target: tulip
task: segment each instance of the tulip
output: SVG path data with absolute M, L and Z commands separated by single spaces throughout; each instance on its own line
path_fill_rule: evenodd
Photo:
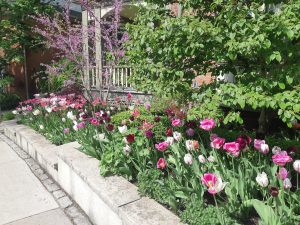
M 284 179 L 283 183 L 284 189 L 288 189 L 292 188 L 292 184 L 289 178 L 285 178 L 287 179 Z
M 292 158 L 288 155 L 286 151 L 282 151 L 272 156 L 272 159 L 275 164 L 279 166 L 285 166 L 285 164 L 292 161 Z
M 214 141 L 213 140 L 218 137 L 218 135 L 216 134 L 211 134 L 210 137 L 210 141 Z
M 173 127 L 177 127 L 181 125 L 182 123 L 180 119 L 172 119 L 172 125 Z
M 212 130 L 215 126 L 216 125 L 214 120 L 212 119 L 205 119 L 201 121 L 200 124 L 200 128 L 204 130 L 208 131 Z
M 254 147 L 256 150 L 260 150 L 261 148 L 261 144 L 265 144 L 265 141 L 264 140 L 254 139 Z
M 155 122 L 159 122 L 161 120 L 160 116 L 156 116 L 154 119 Z
M 106 127 L 107 130 L 111 132 L 112 130 L 113 132 L 114 126 L 113 124 L 112 124 L 108 124 Z
M 122 134 L 126 133 L 127 131 L 127 126 L 125 125 L 118 127 L 119 132 Z
M 279 193 L 279 189 L 276 187 L 271 187 L 269 190 L 270 194 L 274 197 L 277 197 Z
M 195 132 L 195 130 L 191 128 L 188 128 L 186 131 L 187 136 L 191 137 L 194 136 Z
M 153 138 L 153 134 L 154 135 L 152 131 L 150 130 L 146 130 L 144 133 L 145 137 L 146 135 L 146 138 L 150 139 Z
M 193 159 L 192 155 L 188 153 L 188 155 L 187 153 L 184 157 L 184 161 L 187 165 L 191 165 L 193 161 Z
M 240 152 L 240 147 L 238 143 L 234 142 L 228 142 L 230 143 L 226 143 L 223 145 L 223 149 L 226 150 L 226 151 L 234 156 L 239 156 Z
M 135 140 L 135 135 L 133 134 L 128 134 L 126 137 L 127 142 L 129 143 L 133 143 Z
M 98 126 L 99 125 L 99 121 L 95 118 L 91 118 L 90 121 L 91 124 L 95 126 Z
M 256 180 L 259 185 L 263 187 L 267 187 L 269 183 L 269 181 L 266 173 L 265 172 L 261 172 L 263 173 L 257 175 Z
M 33 115 L 37 116 L 38 115 L 40 114 L 40 110 L 37 109 L 33 111 Z
M 206 159 L 210 162 L 215 162 L 215 160 L 214 156 L 210 156 Z
M 172 145 L 174 142 L 174 138 L 172 137 L 167 137 L 167 140 L 166 141 L 170 144 L 168 145 Z
M 272 153 L 275 154 L 279 153 L 280 151 L 281 153 L 281 148 L 277 146 L 274 146 L 272 149 Z
M 17 116 L 18 112 L 17 110 L 13 110 L 12 112 L 15 116 L 16 114 Z
M 180 141 L 182 137 L 182 134 L 179 132 L 175 132 L 174 131 L 173 136 L 176 141 Z
M 64 134 L 68 134 L 70 131 L 70 129 L 68 128 L 64 128 L 63 132 Z
M 165 169 L 167 167 L 167 163 L 164 158 L 160 158 L 157 163 L 157 168 L 160 169 Z
M 130 146 L 126 144 L 125 148 L 124 146 L 123 149 L 124 153 L 128 155 L 131 151 L 131 147 Z
M 260 145 L 260 150 L 259 151 L 263 154 L 267 154 L 269 152 L 269 148 L 268 144 L 264 144 L 264 143 Z
M 167 128 L 166 132 L 166 136 L 172 136 L 173 134 L 173 132 L 171 128 Z
M 209 173 L 205 173 L 201 178 L 202 183 L 208 187 L 208 192 L 213 195 L 217 194 L 218 193 L 224 189 L 226 185 L 226 183 L 223 183 L 222 179 L 214 174 Z
M 186 147 L 188 151 L 195 150 L 199 148 L 199 142 L 195 140 L 186 140 Z
M 39 125 L 39 127 L 42 131 L 44 128 L 44 127 L 41 123 L 41 125 Z
M 199 162 L 201 163 L 205 163 L 206 161 L 205 157 L 203 155 L 199 155 L 198 158 Z
M 147 111 L 150 111 L 151 107 L 151 103 L 150 102 L 146 102 L 145 101 L 144 106 Z
M 288 176 L 288 171 L 283 167 L 282 166 L 279 170 L 279 171 L 277 175 L 278 179 L 285 180 Z
M 216 137 L 212 140 L 211 145 L 211 147 L 215 149 L 219 149 L 224 145 L 225 141 L 225 140 L 224 138 Z
M 294 170 L 298 173 L 300 173 L 300 160 L 295 160 L 293 164 L 293 166 Z
M 164 151 L 169 147 L 169 142 L 165 141 L 164 142 L 160 142 L 162 143 L 155 144 L 155 148 L 159 151 L 163 152 Z

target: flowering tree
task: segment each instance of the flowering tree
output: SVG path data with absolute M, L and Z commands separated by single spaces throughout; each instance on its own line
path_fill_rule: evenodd
M 121 40 L 118 39 L 118 34 L 120 26 L 120 12 L 122 4 L 122 0 L 115 0 L 114 5 L 112 21 L 102 21 L 96 17 L 92 6 L 93 4 L 84 0 L 80 1 L 82 8 L 88 11 L 89 15 L 95 19 L 95 26 L 89 27 L 84 27 L 76 21 L 72 21 L 70 14 L 70 10 L 71 0 L 68 0 L 65 5 L 63 12 L 59 13 L 54 17 L 50 17 L 46 15 L 35 16 L 34 18 L 41 26 L 35 28 L 35 31 L 46 39 L 46 43 L 49 48 L 57 49 L 57 58 L 65 58 L 71 62 L 74 66 L 74 74 L 78 74 L 81 82 L 90 98 L 91 97 L 90 86 L 89 82 L 85 82 L 86 78 L 84 72 L 87 67 L 87 60 L 91 65 L 95 64 L 96 49 L 94 44 L 96 41 L 100 42 L 104 40 L 105 49 L 109 56 L 108 61 L 111 66 L 115 66 L 120 61 L 124 54 L 122 43 L 127 39 L 125 34 Z M 50 72 L 58 75 L 60 68 L 51 65 L 47 65 L 48 69 Z M 89 40 L 88 51 L 84 51 L 83 42 L 86 38 Z M 95 30 L 100 27 L 102 31 L 98 36 Z M 105 74 L 106 79 L 110 79 L 107 71 Z M 100 96 L 102 90 L 100 89 Z

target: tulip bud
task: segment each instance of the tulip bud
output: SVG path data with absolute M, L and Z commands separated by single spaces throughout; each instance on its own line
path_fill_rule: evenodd
M 293 164 L 293 167 L 296 172 L 300 173 L 300 160 L 295 160 Z
M 273 197 L 277 197 L 279 193 L 279 189 L 276 187 L 271 187 L 269 191 L 270 193 Z
M 289 178 L 286 178 L 283 182 L 284 189 L 288 189 L 292 188 L 292 184 Z
M 257 175 L 256 180 L 259 185 L 263 187 L 267 187 L 269 183 L 267 175 L 265 172 L 261 172 L 263 173 Z
M 203 155 L 199 155 L 198 158 L 199 162 L 201 163 L 205 163 L 206 161 L 205 157 Z
M 262 145 L 261 143 L 260 150 L 259 151 L 263 154 L 267 154 L 269 152 L 269 148 L 268 144 L 263 143 Z
M 188 155 L 187 153 L 184 157 L 184 162 L 189 165 L 191 165 L 193 161 L 193 159 L 192 155 L 188 153 Z

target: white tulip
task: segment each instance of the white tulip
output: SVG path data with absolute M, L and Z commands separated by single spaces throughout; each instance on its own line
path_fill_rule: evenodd
M 210 162 L 215 162 L 215 158 L 212 156 L 210 156 L 206 159 Z
M 125 145 L 127 146 L 123 147 L 123 150 L 125 154 L 129 154 L 131 151 L 131 147 L 129 145 Z
M 126 133 L 127 131 L 127 127 L 128 126 L 124 125 L 120 127 L 118 127 L 119 132 L 122 134 Z
M 45 110 L 49 113 L 53 112 L 52 111 L 52 108 L 50 107 L 45 107 Z
M 42 131 L 44 128 L 44 126 L 43 125 L 39 125 L 39 127 Z
M 13 110 L 12 112 L 15 116 L 16 114 L 17 116 L 18 112 L 17 110 Z
M 40 114 L 40 110 L 37 109 L 33 111 L 33 115 L 37 116 L 38 115 Z
M 194 150 L 194 148 L 193 141 L 191 140 L 186 140 L 186 149 L 189 151 Z
M 277 146 L 275 146 L 272 148 L 272 152 L 274 155 L 279 153 L 280 151 L 281 153 L 281 148 Z
M 256 180 L 259 185 L 263 187 L 267 187 L 269 183 L 267 175 L 265 172 L 261 172 L 263 173 L 257 175 Z
M 173 132 L 173 136 L 176 141 L 177 141 L 181 140 L 182 136 L 183 135 L 179 132 L 175 132 L 177 131 Z
M 269 148 L 268 144 L 261 144 L 260 148 L 260 152 L 264 154 L 267 154 L 269 152 Z
M 295 160 L 293 164 L 293 167 L 296 172 L 300 173 L 300 160 Z
M 286 178 L 285 180 L 284 178 L 283 185 L 285 189 L 289 189 L 292 188 L 292 184 L 289 178 Z
M 172 137 L 167 137 L 167 140 L 166 141 L 170 144 L 168 145 L 172 145 L 174 142 L 174 138 Z
M 187 153 L 184 157 L 184 162 L 189 165 L 191 165 L 193 161 L 193 159 L 192 155 L 188 153 L 188 155 Z
M 203 155 L 199 155 L 198 158 L 199 162 L 201 163 L 205 163 L 206 161 L 205 157 Z
M 65 123 L 66 121 L 66 119 L 64 118 L 62 118 L 62 122 Z

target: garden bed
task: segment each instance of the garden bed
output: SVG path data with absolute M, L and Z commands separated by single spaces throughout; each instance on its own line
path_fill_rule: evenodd
M 149 224 L 150 225 L 181 224 L 180 219 L 161 205 L 146 197 L 140 197 L 137 190 L 137 187 L 132 184 L 122 177 L 116 176 L 103 177 L 99 175 L 98 168 L 99 161 L 84 154 L 77 150 L 81 146 L 76 142 L 74 142 L 58 146 L 52 144 L 44 137 L 26 126 L 17 124 L 16 121 L 8 121 L 1 124 L 6 137 L 7 136 L 32 156 L 61 186 L 81 207 L 95 224 L 112 225 L 117 224 L 132 225 L 136 224 L 143 225 Z

